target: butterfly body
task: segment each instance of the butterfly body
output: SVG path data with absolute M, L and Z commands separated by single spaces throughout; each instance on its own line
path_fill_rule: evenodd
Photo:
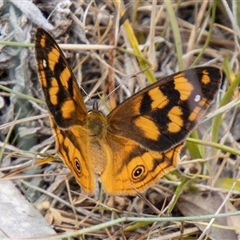
M 105 116 L 99 111 L 95 105 L 91 111 L 87 111 L 84 101 L 76 80 L 61 50 L 51 36 L 42 29 L 38 29 L 36 35 L 35 49 L 39 76 L 49 112 L 52 129 L 56 137 L 56 145 L 57 153 L 72 172 L 84 191 L 88 193 L 94 193 L 96 186 L 96 182 L 100 180 L 106 192 L 113 194 L 136 194 L 136 190 L 143 191 L 155 183 L 166 173 L 175 168 L 177 164 L 181 148 L 185 139 L 194 128 L 215 97 L 221 82 L 221 71 L 214 67 L 200 67 L 173 74 L 145 88 L 126 100 Z

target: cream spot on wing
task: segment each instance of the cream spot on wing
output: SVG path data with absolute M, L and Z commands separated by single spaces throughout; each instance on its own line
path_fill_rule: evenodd
M 195 102 L 199 102 L 201 98 L 202 97 L 198 94 L 197 94 L 194 99 Z
M 42 62 L 43 67 L 46 68 L 47 67 L 47 63 L 45 59 L 43 59 Z

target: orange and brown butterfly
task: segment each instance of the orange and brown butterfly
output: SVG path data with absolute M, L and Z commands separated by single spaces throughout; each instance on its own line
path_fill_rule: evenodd
M 35 47 L 39 78 L 41 83 L 50 117 L 51 125 L 56 137 L 56 146 L 58 154 L 74 175 L 77 181 L 86 193 L 94 193 L 98 180 L 102 183 L 104 190 L 110 194 L 136 194 L 136 190 L 143 191 L 155 183 L 166 173 L 175 168 L 177 164 L 180 151 L 186 138 L 199 121 L 213 100 L 221 84 L 222 71 L 215 67 L 199 67 L 180 72 L 166 77 L 135 94 L 126 100 L 114 109 L 105 117 L 94 104 L 92 111 L 87 111 L 82 95 L 76 80 L 60 48 L 51 36 L 45 31 L 37 28 Z

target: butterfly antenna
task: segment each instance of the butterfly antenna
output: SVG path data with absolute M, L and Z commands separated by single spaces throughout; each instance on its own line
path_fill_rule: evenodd
M 123 85 L 125 85 L 126 81 L 127 81 L 132 78 L 137 76 L 138 74 L 142 73 L 151 67 L 151 65 L 150 65 L 144 69 L 143 70 L 138 72 L 139 73 L 134 74 L 131 76 L 122 81 L 122 83 L 121 83 L 117 86 L 112 91 L 108 93 L 102 101 L 105 101 L 109 96 Z
M 77 80 L 77 83 L 78 85 L 81 90 L 82 92 L 83 90 L 84 95 L 85 93 L 86 98 L 84 98 L 84 102 L 88 102 L 86 101 L 93 99 L 91 97 L 85 90 L 78 82 Z
M 86 96 L 90 96 L 88 94 L 82 86 L 80 86 L 81 90 L 83 91 Z
M 87 92 L 85 90 L 78 82 L 77 80 L 77 83 L 79 87 L 84 93 L 86 96 L 89 96 Z

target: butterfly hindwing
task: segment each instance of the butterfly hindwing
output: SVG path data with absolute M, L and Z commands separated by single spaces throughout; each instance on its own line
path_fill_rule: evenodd
M 58 127 L 52 117 L 50 115 L 50 120 L 52 128 L 55 134 L 56 142 L 56 149 L 58 154 L 64 162 L 66 166 L 70 169 L 78 183 L 80 184 L 84 191 L 89 193 L 93 193 L 96 187 L 96 181 L 93 170 L 91 162 L 89 158 L 89 152 L 87 146 L 87 134 L 84 129 L 78 126 L 74 126 L 68 129 L 62 129 Z
M 108 142 L 110 157 L 107 162 L 108 162 L 104 171 L 100 178 L 104 188 L 108 193 L 115 194 L 136 194 L 136 189 L 141 192 L 145 190 L 150 186 L 156 183 L 163 176 L 167 173 L 175 168 L 179 159 L 179 154 L 182 147 L 183 143 L 180 144 L 174 147 L 170 150 L 165 152 L 153 152 L 143 148 L 140 145 L 129 139 L 123 138 L 117 135 L 113 136 L 108 135 L 107 142 Z

